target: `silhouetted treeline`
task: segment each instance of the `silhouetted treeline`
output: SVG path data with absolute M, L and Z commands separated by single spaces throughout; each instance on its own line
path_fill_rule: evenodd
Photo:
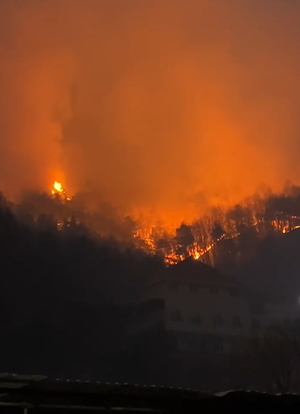
M 244 283 L 275 297 L 279 299 L 284 298 L 293 298 L 295 301 L 300 295 L 300 279 L 299 281 L 300 265 L 299 247 L 300 241 L 300 229 L 296 229 L 288 234 L 278 234 L 269 236 L 257 244 L 255 253 L 251 259 L 236 266 L 234 274 Z
M 105 215 L 82 213 L 83 221 L 75 213 L 70 204 L 44 194 L 24 198 L 20 205 L 12 205 L 1 195 L 0 202 L 0 250 L 1 268 L 0 291 L 0 332 L 1 348 L 0 371 L 37 372 L 58 376 L 86 377 L 90 379 L 135 381 L 151 383 L 157 381 L 181 384 L 180 362 L 168 359 L 170 339 L 162 327 L 141 337 L 131 347 L 127 348 L 126 323 L 132 307 L 138 302 L 141 284 L 148 275 L 155 274 L 165 266 L 162 259 L 143 250 L 142 239 L 134 239 L 134 233 L 137 223 L 129 217 L 123 220 L 111 221 L 116 227 L 120 223 L 121 238 L 101 238 L 98 231 L 92 231 L 95 218 L 99 217 L 99 224 L 105 222 Z M 205 231 L 209 231 L 210 241 L 220 240 L 214 250 L 217 254 L 219 268 L 234 268 L 240 252 L 245 252 L 252 257 L 236 267 L 241 280 L 265 291 L 282 292 L 298 292 L 299 259 L 298 248 L 299 230 L 276 237 L 266 229 L 273 217 L 277 218 L 277 225 L 284 225 L 300 214 L 296 195 L 270 196 L 264 210 L 257 208 L 256 217 L 252 215 L 250 207 L 237 206 L 225 214 L 226 219 L 238 236 L 233 238 L 222 236 L 230 232 L 221 220 L 222 214 L 215 211 L 214 219 L 206 223 L 205 218 L 190 225 L 182 223 L 171 240 L 177 247 L 176 254 L 187 257 L 189 246 L 195 243 L 205 243 Z M 160 247 L 159 252 L 170 249 L 170 238 L 158 236 L 164 232 L 160 229 L 156 239 Z M 212 372 L 212 362 L 208 367 L 200 366 L 195 370 L 195 378 L 199 381 L 199 372 L 203 374 L 203 384 L 208 382 L 207 372 Z M 262 242 L 257 230 L 268 236 Z M 84 224 L 90 216 L 91 226 Z M 216 375 L 212 375 L 211 384 L 215 381 Z M 266 210 L 271 217 L 267 222 Z M 286 202 L 289 206 L 284 214 Z
M 102 199 L 101 194 L 89 191 L 79 192 L 69 199 L 59 195 L 53 196 L 46 193 L 26 193 L 23 197 L 20 205 L 13 207 L 17 215 L 25 223 L 32 224 L 33 219 L 41 227 L 46 228 L 50 226 L 41 215 L 51 218 L 51 224 L 66 229 L 66 223 L 73 223 L 69 232 L 85 233 L 89 228 L 89 233 L 105 238 L 112 237 L 121 243 L 148 253 L 152 255 L 160 255 L 170 263 L 175 263 L 191 255 L 202 255 L 201 260 L 210 265 L 216 266 L 229 272 L 235 269 L 237 262 L 245 262 L 255 255 L 257 246 L 264 238 L 277 232 L 287 232 L 300 225 L 300 188 L 288 183 L 281 194 L 275 194 L 268 190 L 258 193 L 234 206 L 225 208 L 218 206 L 212 207 L 203 212 L 201 204 L 199 208 L 200 218 L 187 217 L 186 222 L 173 229 L 166 228 L 163 223 L 155 223 L 150 216 L 138 220 L 124 213 Z
M 41 372 L 56 375 L 68 373 L 73 376 L 96 375 L 105 378 L 120 377 L 122 362 L 121 354 L 124 346 L 124 334 L 126 315 L 132 304 L 138 300 L 140 284 L 149 272 L 154 272 L 164 266 L 161 260 L 147 255 L 140 250 L 129 249 L 113 240 L 101 239 L 93 235 L 74 219 L 66 220 L 58 227 L 56 222 L 45 216 L 34 217 L 13 212 L 16 208 L 12 206 L 1 195 L 0 206 L 0 231 L 1 249 L 0 310 L 1 314 L 0 327 L 1 349 L 0 371 L 10 371 Z

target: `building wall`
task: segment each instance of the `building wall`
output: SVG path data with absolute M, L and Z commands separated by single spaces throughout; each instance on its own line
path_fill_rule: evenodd
M 160 284 L 153 286 L 143 293 L 143 300 L 152 299 L 153 295 L 165 299 L 165 321 L 167 329 L 174 331 L 215 334 L 220 335 L 245 335 L 250 333 L 252 320 L 247 301 L 243 298 L 241 293 L 236 288 L 219 286 L 208 286 L 191 283 L 178 283 L 165 281 Z
M 174 279 L 168 279 L 152 285 L 144 290 L 142 296 L 142 301 L 145 302 L 160 298 L 164 300 L 164 309 L 151 312 L 134 327 L 135 333 L 147 330 L 161 324 L 171 333 L 177 342 L 178 351 L 188 354 L 192 353 L 225 352 L 241 348 L 245 340 L 254 333 L 258 334 L 263 332 L 263 328 L 269 326 L 273 321 L 295 316 L 299 305 L 291 306 L 274 306 L 269 305 L 257 311 L 250 299 L 246 295 L 242 288 L 234 285 L 230 285 L 191 283 Z
M 300 306 L 299 304 L 296 300 L 295 303 L 283 304 L 278 304 L 276 305 L 272 304 L 268 304 L 266 307 L 266 312 L 264 318 L 264 324 L 269 325 L 285 319 L 292 319 L 299 318 L 300 314 Z
M 287 306 L 265 305 L 260 298 L 253 297 L 252 293 L 246 292 L 237 284 L 197 283 L 189 282 L 187 278 L 179 280 L 170 278 L 153 284 L 143 290 L 140 306 L 155 303 L 155 299 L 162 299 L 163 306 L 146 306 L 148 312 L 142 312 L 137 309 L 135 322 L 130 324 L 130 332 L 133 338 L 145 338 L 145 348 L 153 354 L 155 360 L 158 352 L 159 364 L 164 360 L 169 368 L 163 368 L 162 372 L 169 375 L 172 384 L 178 377 L 178 384 L 189 386 L 193 384 L 210 384 L 221 387 L 218 382 L 227 380 L 236 387 L 246 381 L 243 369 L 239 365 L 249 344 L 249 337 L 254 333 L 264 333 L 264 327 L 269 326 L 273 321 L 296 316 L 298 311 L 298 304 Z M 165 344 L 164 335 L 170 340 L 169 347 L 162 349 L 163 358 L 159 352 L 160 342 Z M 152 338 L 158 341 L 158 346 L 153 350 Z M 154 373 L 158 368 L 151 361 L 150 365 Z

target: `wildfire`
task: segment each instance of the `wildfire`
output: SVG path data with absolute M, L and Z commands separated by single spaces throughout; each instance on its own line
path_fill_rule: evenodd
M 281 211 L 273 213 L 273 218 L 264 216 L 263 213 L 256 214 L 253 209 L 251 217 L 241 220 L 239 215 L 239 222 L 231 218 L 226 220 L 226 216 L 219 218 L 219 228 L 213 233 L 215 228 L 214 221 L 206 218 L 199 230 L 191 224 L 193 241 L 191 244 L 187 243 L 178 243 L 175 234 L 169 233 L 165 233 L 159 228 L 152 226 L 141 227 L 137 229 L 133 235 L 136 247 L 141 249 L 152 255 L 162 255 L 167 266 L 173 265 L 190 257 L 197 260 L 209 263 L 214 263 L 215 259 L 216 246 L 222 241 L 237 239 L 251 228 L 255 228 L 261 239 L 268 231 L 273 231 L 285 234 L 300 228 L 300 216 L 285 214 Z M 62 204 L 66 204 L 70 199 L 67 195 L 62 183 L 54 180 L 51 192 L 53 196 L 59 199 Z M 58 228 L 62 227 L 63 222 L 58 220 L 57 224 Z
M 194 253 L 193 257 L 196 261 L 197 260 L 201 257 L 201 254 L 197 251 L 195 252 Z
M 57 194 L 61 194 L 65 192 L 65 190 L 63 188 L 62 183 L 58 182 L 59 181 L 54 181 L 53 186 L 52 193 L 53 195 L 59 193 Z
M 237 231 L 236 229 L 228 230 L 218 238 L 214 240 L 208 239 L 203 244 L 199 244 L 196 240 L 192 245 L 188 246 L 184 254 L 178 250 L 178 244 L 170 239 L 170 242 L 167 249 L 157 249 L 151 231 L 138 231 L 135 237 L 143 239 L 144 244 L 142 248 L 151 254 L 155 254 L 159 251 L 163 254 L 166 265 L 173 265 L 183 260 L 188 256 L 193 258 L 195 260 L 206 261 L 205 257 L 208 254 L 212 255 L 209 260 L 214 261 L 213 252 L 217 244 L 223 240 L 237 239 L 243 232 L 247 231 L 251 228 L 256 228 L 259 233 L 260 229 L 259 226 L 267 223 L 265 219 L 254 218 L 251 224 L 250 224 L 242 231 Z M 296 216 L 285 216 L 285 219 L 274 219 L 269 222 L 275 231 L 285 234 L 293 230 L 300 228 L 300 217 Z
M 55 181 L 54 181 L 52 189 L 52 195 L 57 195 L 64 198 L 66 201 L 70 201 L 70 199 L 67 195 L 67 193 L 63 186 L 61 182 Z

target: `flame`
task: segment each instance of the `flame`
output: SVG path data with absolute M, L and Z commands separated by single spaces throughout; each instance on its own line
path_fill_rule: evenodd
M 198 260 L 201 256 L 200 252 L 196 251 L 195 251 L 193 255 L 193 258 L 196 260 Z
M 52 192 L 51 190 L 52 195 L 56 195 L 60 196 L 63 200 L 68 201 L 72 200 L 71 199 L 67 194 L 67 193 L 63 186 L 61 182 L 57 181 L 54 181 L 52 188 Z
M 215 240 L 207 240 L 206 244 L 201 246 L 196 240 L 188 249 L 188 256 L 193 258 L 195 260 L 205 261 L 204 256 L 210 253 L 212 253 L 216 245 L 223 240 L 237 239 L 242 233 L 233 229 L 228 231 Z M 290 216 L 286 215 L 284 219 L 274 219 L 269 221 L 274 230 L 283 234 L 286 234 L 296 229 L 300 229 L 300 216 Z M 144 229 L 144 231 L 139 231 L 136 236 L 141 238 L 145 244 L 142 248 L 152 254 L 158 253 L 152 236 L 151 231 Z M 178 253 L 176 248 L 176 244 L 171 244 L 171 251 L 169 252 L 163 251 L 165 264 L 168 266 L 176 264 L 186 258 L 186 256 Z M 265 219 L 254 218 L 252 222 L 244 231 L 247 231 L 251 228 L 256 228 L 259 232 L 259 225 L 266 223 Z
M 58 182 L 59 181 L 54 181 L 53 185 L 52 194 L 56 194 L 57 193 L 61 194 L 65 192 L 63 188 L 62 183 Z
M 168 240 L 167 247 L 157 247 L 155 235 L 155 226 L 145 227 L 137 229 L 133 236 L 135 240 L 135 246 L 152 255 L 159 254 L 163 255 L 165 264 L 168 266 L 176 264 L 181 261 L 185 260 L 189 256 L 195 260 L 206 261 L 208 254 L 210 262 L 214 262 L 214 249 L 218 243 L 224 240 L 228 240 L 237 238 L 243 233 L 251 228 L 255 227 L 258 233 L 262 230 L 260 225 L 270 225 L 277 232 L 284 234 L 300 228 L 300 216 L 291 215 L 287 215 L 280 212 L 275 213 L 272 219 L 256 215 L 254 210 L 253 215 L 251 220 L 245 229 L 241 231 L 234 225 L 230 223 L 226 226 L 225 222 L 223 226 L 224 232 L 219 238 L 213 240 L 211 236 L 211 230 L 209 222 L 206 223 L 208 227 L 204 232 L 204 237 L 197 237 L 195 234 L 195 240 L 193 244 L 187 248 L 187 251 L 183 254 L 179 250 L 175 238 L 171 236 Z M 62 203 L 72 200 L 67 195 L 62 183 L 54 180 L 52 188 L 52 194 L 59 197 Z M 58 229 L 62 227 L 62 222 L 57 222 Z

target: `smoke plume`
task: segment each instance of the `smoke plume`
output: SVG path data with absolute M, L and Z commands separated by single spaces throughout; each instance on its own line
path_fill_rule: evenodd
M 300 126 L 298 118 L 300 100 L 299 67 L 300 25 L 300 5 L 299 1 L 259 0 L 147 0 L 51 0 L 0 0 L 0 186 L 9 195 L 14 196 L 27 189 L 49 189 L 54 180 L 61 180 L 70 192 L 86 191 L 94 194 L 95 204 L 101 199 L 126 214 L 148 213 L 172 222 L 182 220 L 211 204 L 231 204 L 251 194 L 264 183 L 276 191 L 288 179 L 297 182 L 300 178 L 298 159 Z

